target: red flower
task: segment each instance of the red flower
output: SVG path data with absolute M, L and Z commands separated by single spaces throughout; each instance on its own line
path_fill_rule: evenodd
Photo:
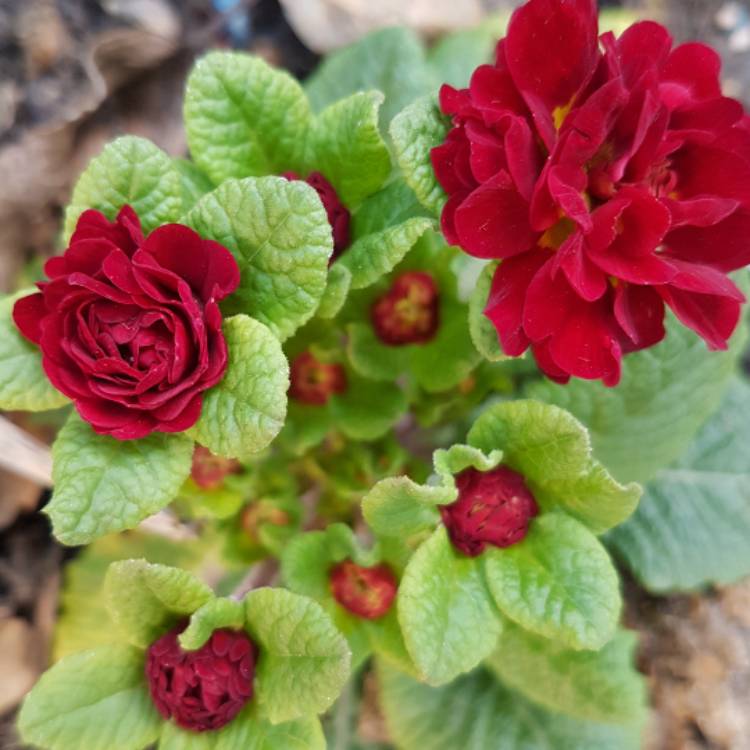
M 371 319 L 376 335 L 384 343 L 391 346 L 428 343 L 435 336 L 439 323 L 439 291 L 432 277 L 427 272 L 411 271 L 402 274 L 395 279 L 389 291 L 377 299 L 373 304 L 371 310 Z
M 289 397 L 297 401 L 310 405 L 325 405 L 334 394 L 340 394 L 345 392 L 347 388 L 346 372 L 341 365 L 324 363 L 317 360 L 311 352 L 307 351 L 297 356 L 291 364 Z
M 337 259 L 350 244 L 350 212 L 341 201 L 333 185 L 318 171 L 310 173 L 307 178 L 303 178 L 295 172 L 287 171 L 281 176 L 291 181 L 302 180 L 316 190 L 325 209 L 332 229 L 334 248 L 329 263 Z
M 154 431 L 181 432 L 192 426 L 201 414 L 202 392 L 220 382 L 227 364 L 227 348 L 221 329 L 222 317 L 217 303 L 231 293 L 239 284 L 239 270 L 233 257 L 222 245 L 203 239 L 188 227 L 176 224 L 161 226 L 144 239 L 136 213 L 126 205 L 112 224 L 97 210 L 83 212 L 65 254 L 48 260 L 44 270 L 50 280 L 38 284 L 40 292 L 17 301 L 12 316 L 21 333 L 41 348 L 44 370 L 54 386 L 73 400 L 80 415 L 96 432 L 122 439 L 140 438 Z
M 152 700 L 160 714 L 185 729 L 198 732 L 219 729 L 232 720 L 253 696 L 253 682 L 257 652 L 255 645 L 244 632 L 224 629 L 214 631 L 208 641 L 197 651 L 184 651 L 179 644 L 178 635 L 186 628 L 184 623 L 161 637 L 148 648 L 145 670 Z
M 542 370 L 562 383 L 572 375 L 617 384 L 622 354 L 651 346 L 662 339 L 665 302 L 685 325 L 700 333 L 711 349 L 724 349 L 738 321 L 743 295 L 725 274 L 750 263 L 750 121 L 737 101 L 722 96 L 719 85 L 720 58 L 709 47 L 691 42 L 672 49 L 672 39 L 662 26 L 649 22 L 636 23 L 617 39 L 610 32 L 598 38 L 595 0 L 531 0 L 513 13 L 506 38 L 498 42 L 495 64 L 478 67 L 465 91 L 443 86 L 439 100 L 443 112 L 454 117 L 446 142 L 431 151 L 436 175 L 449 197 L 442 214 L 442 229 L 448 241 L 481 258 L 500 259 L 484 314 L 494 323 L 506 354 L 519 355 L 530 345 Z
M 530 520 L 538 514 L 538 507 L 534 497 L 527 487 L 523 475 L 503 466 L 487 472 L 481 472 L 473 468 L 466 469 L 455 477 L 459 498 L 449 505 L 440 507 L 441 516 L 453 545 L 466 555 L 473 557 L 482 553 L 488 543 L 497 547 L 508 547 L 520 541 L 526 536 Z
M 355 615 L 367 619 L 377 619 L 387 614 L 396 595 L 398 582 L 392 570 L 387 564 L 383 563 L 370 567 L 359 566 L 351 560 L 345 560 L 332 567 L 329 577 L 332 592 L 335 599 L 340 605 Z
M 216 489 L 222 485 L 225 477 L 229 474 L 238 473 L 241 469 L 241 465 L 238 461 L 221 457 L 214 454 L 208 449 L 196 444 L 193 455 L 191 477 L 197 486 L 205 490 Z

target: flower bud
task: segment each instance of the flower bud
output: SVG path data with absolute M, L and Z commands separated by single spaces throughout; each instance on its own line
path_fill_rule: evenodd
M 435 336 L 439 323 L 439 291 L 431 275 L 418 271 L 411 271 L 402 274 L 395 279 L 389 291 L 375 301 L 371 309 L 371 318 L 377 337 L 384 343 L 391 346 L 428 343 Z
M 197 732 L 219 729 L 232 720 L 253 696 L 253 682 L 257 652 L 255 645 L 244 632 L 227 629 L 216 630 L 200 649 L 193 651 L 182 650 L 177 637 L 186 628 L 184 622 L 154 642 L 147 651 L 146 674 L 152 699 L 159 713 L 166 719 L 171 719 L 182 728 Z
M 331 590 L 336 601 L 351 613 L 366 619 L 376 619 L 385 615 L 389 610 L 396 595 L 398 584 L 396 577 L 390 567 L 384 563 L 369 567 L 360 566 L 348 559 L 339 563 L 332 568 L 329 575 Z
M 342 365 L 323 363 L 316 359 L 311 352 L 306 351 L 296 357 L 290 367 L 290 387 L 289 394 L 290 398 L 309 405 L 323 405 L 327 403 L 331 396 L 345 392 L 347 387 L 346 373 Z
M 539 511 L 535 498 L 529 490 L 522 475 L 504 466 L 482 473 L 474 468 L 467 469 L 456 476 L 458 500 L 439 509 L 453 546 L 468 556 L 479 556 L 488 544 L 498 547 L 508 547 L 522 540 L 527 533 L 530 521 Z
M 208 490 L 219 488 L 228 474 L 238 473 L 242 466 L 234 459 L 228 459 L 215 455 L 208 449 L 202 446 L 196 445 L 193 456 L 191 472 L 191 478 L 201 489 Z

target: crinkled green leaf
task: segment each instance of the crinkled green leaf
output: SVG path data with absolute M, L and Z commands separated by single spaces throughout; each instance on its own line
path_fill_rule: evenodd
M 483 578 L 482 569 L 476 560 L 462 555 L 453 549 L 444 528 L 440 527 L 418 548 L 404 572 L 397 599 L 398 617 L 407 649 L 420 673 L 429 684 L 442 684 L 453 680 L 456 676 L 473 668 L 493 651 L 502 627 L 500 618 Z
M 491 362 L 498 362 L 508 358 L 503 351 L 500 345 L 498 334 L 490 320 L 484 314 L 484 310 L 487 304 L 493 276 L 498 264 L 489 262 L 484 268 L 478 279 L 469 299 L 469 329 L 473 343 L 476 348 L 484 358 Z
M 155 433 L 143 439 L 122 441 L 95 433 L 89 425 L 73 413 L 58 435 L 53 447 L 53 496 L 45 511 L 51 519 L 55 536 L 64 544 L 83 544 L 107 533 L 133 528 L 142 520 L 166 506 L 177 494 L 191 470 L 193 443 L 186 435 Z
M 111 564 L 105 578 L 104 594 L 110 616 L 132 643 L 137 646 L 146 647 L 176 624 L 181 619 L 197 610 L 213 598 L 212 590 L 188 571 L 164 565 L 149 563 L 144 560 L 126 560 Z
M 376 533 L 388 536 L 398 536 L 407 537 L 434 527 L 440 517 L 435 505 L 452 503 L 457 497 L 456 489 L 440 486 L 427 486 L 417 484 L 407 477 L 402 476 L 384 479 L 377 483 L 362 501 L 362 511 L 366 520 Z
M 486 662 L 504 682 L 537 703 L 551 710 L 585 720 L 637 726 L 643 722 L 646 704 L 646 688 L 643 677 L 636 670 L 633 662 L 637 638 L 633 632 L 622 630 L 599 651 L 577 651 L 568 649 L 553 641 L 540 637 L 506 622 L 496 650 Z
M 7 410 L 41 411 L 60 407 L 68 403 L 68 399 L 53 387 L 43 370 L 40 350 L 21 335 L 12 318 L 13 305 L 20 298 L 31 294 L 37 290 L 27 289 L 12 295 L 0 297 L 0 408 Z
M 246 459 L 266 447 L 282 429 L 286 415 L 286 392 L 289 386 L 289 367 L 279 341 L 265 325 L 245 315 L 237 315 L 225 320 L 223 330 L 228 350 L 228 367 L 220 383 L 205 394 L 200 418 L 190 431 L 192 437 L 218 455 L 233 458 Z
M 750 387 L 745 381 L 735 380 L 726 395 L 721 408 L 702 428 L 685 453 L 669 467 L 661 470 L 645 488 L 645 494 L 636 513 L 623 525 L 615 529 L 607 539 L 647 589 L 658 592 L 692 589 L 711 584 L 728 584 L 750 574 L 750 473 L 747 449 L 750 442 Z
M 404 413 L 407 407 L 407 399 L 401 388 L 392 383 L 378 383 L 366 379 L 349 377 L 349 388 L 345 393 L 333 396 L 330 402 L 330 410 L 334 424 L 348 437 L 354 440 L 373 440 L 383 436 Z
M 201 171 L 196 164 L 186 159 L 175 159 L 173 163 L 180 175 L 182 187 L 182 209 L 184 213 L 191 208 L 207 193 L 212 191 L 215 186 L 208 176 Z
M 189 76 L 186 89 L 184 111 L 188 142 L 192 157 L 198 165 L 217 185 L 226 179 L 275 174 L 296 169 L 303 163 L 307 132 L 311 119 L 309 103 L 298 82 L 287 73 L 272 67 L 259 58 L 241 52 L 211 52 L 199 60 Z
M 717 410 L 734 370 L 746 336 L 744 325 L 733 337 L 729 352 L 707 352 L 705 343 L 694 333 L 680 324 L 669 313 L 666 339 L 658 345 L 624 357 L 621 382 L 616 388 L 609 388 L 598 382 L 575 379 L 564 387 L 548 382 L 537 382 L 530 387 L 529 395 L 567 409 L 585 424 L 589 430 L 596 457 L 606 466 L 619 481 L 647 481 L 682 454 L 704 421 Z
M 446 200 L 446 196 L 435 175 L 430 158 L 430 150 L 444 141 L 448 130 L 449 119 L 440 112 L 434 96 L 430 95 L 421 98 L 411 104 L 396 116 L 391 123 L 390 133 L 394 146 L 396 158 L 406 181 L 413 190 L 422 204 L 435 215 L 439 215 Z
M 332 265 L 329 271 L 327 284 L 319 305 L 316 311 L 317 317 L 325 319 L 332 319 L 339 313 L 345 302 L 351 286 L 352 280 L 352 274 L 348 267 L 339 262 Z
M 384 96 L 379 91 L 357 92 L 327 107 L 314 120 L 308 143 L 309 151 L 308 158 L 310 166 L 323 174 L 334 186 L 340 199 L 350 209 L 360 204 L 363 199 L 379 190 L 391 172 L 390 154 L 378 128 L 378 112 Z
M 326 56 L 321 65 L 306 82 L 305 87 L 314 109 L 319 110 L 344 97 L 359 91 L 373 89 L 381 90 L 385 96 L 385 101 L 380 113 L 381 126 L 385 129 L 395 114 L 408 104 L 431 89 L 430 75 L 425 63 L 425 51 L 420 39 L 413 31 L 405 28 L 387 28 L 370 33 L 352 45 Z
M 308 598 L 280 589 L 261 588 L 250 592 L 245 599 L 248 628 L 252 638 L 259 644 L 261 654 L 256 675 L 257 700 L 273 724 L 325 711 L 338 696 L 349 675 L 351 653 L 347 643 L 319 604 Z
M 488 548 L 483 554 L 487 583 L 501 611 L 524 628 L 574 649 L 599 649 L 613 637 L 619 619 L 621 603 L 617 573 L 605 549 L 585 526 L 560 512 L 542 514 L 531 521 L 528 534 L 522 541 L 504 549 Z
M 26 699 L 19 715 L 18 726 L 23 741 L 48 750 L 71 750 L 76 747 L 91 750 L 142 750 L 157 739 L 163 721 L 151 702 L 144 675 L 144 652 L 131 646 L 111 645 L 67 657 L 59 662 L 43 675 Z
M 224 628 L 239 629 L 244 625 L 245 613 L 243 604 L 235 599 L 225 598 L 215 598 L 209 600 L 192 614 L 187 628 L 180 634 L 179 639 L 181 647 L 187 650 L 195 650 L 201 648 L 210 637 L 214 630 Z
M 486 670 L 478 670 L 440 688 L 429 687 L 380 663 L 378 669 L 380 688 L 380 700 L 390 732 L 399 750 L 541 750 L 637 750 L 641 747 L 639 731 L 631 728 L 585 722 L 549 712 L 503 686 Z
M 377 337 L 371 325 L 357 322 L 349 325 L 347 329 L 347 351 L 353 367 L 360 373 L 366 377 L 381 381 L 392 381 L 408 369 L 410 358 L 410 351 L 414 346 L 385 346 Z
M 448 487 L 452 484 L 451 477 L 470 467 L 483 472 L 490 471 L 495 468 L 501 463 L 503 456 L 502 451 L 494 450 L 487 454 L 472 446 L 458 444 L 452 446 L 448 449 L 438 449 L 433 456 L 433 460 L 436 472 L 448 481 Z
M 97 209 L 113 220 L 123 205 L 130 204 L 138 215 L 145 234 L 163 224 L 177 221 L 183 212 L 183 189 L 180 175 L 171 158 L 148 140 L 132 136 L 124 136 L 107 145 L 100 154 L 91 161 L 76 183 L 65 217 L 65 235 L 67 239 L 72 235 L 81 212 L 90 208 Z
M 231 313 L 245 313 L 265 324 L 283 340 L 290 335 L 313 315 L 325 290 L 327 278 L 328 259 L 332 252 L 332 236 L 326 213 L 316 192 L 302 181 L 292 182 L 276 177 L 227 181 L 206 196 L 188 213 L 185 222 L 205 237 L 213 239 L 223 244 L 232 252 L 240 267 L 241 279 L 239 288 L 224 304 L 224 309 Z

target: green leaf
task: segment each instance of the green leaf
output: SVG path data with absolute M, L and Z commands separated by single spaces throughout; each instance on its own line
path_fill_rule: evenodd
M 581 719 L 606 723 L 640 725 L 645 717 L 646 689 L 643 677 L 636 670 L 633 663 L 637 638 L 633 632 L 622 630 L 599 651 L 578 651 L 567 649 L 553 641 L 542 638 L 507 622 L 502 633 L 496 650 L 487 663 L 503 682 L 548 709 Z
M 583 422 L 589 430 L 595 454 L 619 481 L 648 481 L 683 453 L 702 424 L 718 407 L 734 370 L 747 332 L 743 325 L 733 337 L 729 351 L 708 353 L 704 342 L 694 333 L 680 324 L 669 313 L 666 339 L 656 346 L 624 357 L 621 381 L 617 388 L 609 388 L 598 382 L 575 379 L 565 387 L 548 382 L 539 382 L 531 386 L 528 392 L 532 397 L 562 406 Z
M 133 644 L 145 648 L 175 625 L 181 619 L 199 609 L 214 597 L 211 589 L 190 573 L 181 569 L 152 563 L 142 560 L 124 560 L 111 565 L 105 578 L 104 594 L 109 612 L 113 620 Z
M 193 158 L 200 168 L 217 184 L 227 179 L 274 174 L 299 168 L 303 160 L 311 114 L 307 99 L 298 82 L 287 73 L 273 68 L 259 58 L 236 52 L 211 52 L 198 61 L 188 79 L 185 98 L 184 113 L 189 147 Z
M 155 433 L 143 439 L 123 441 L 97 434 L 74 413 L 58 435 L 52 448 L 54 493 L 45 511 L 51 519 L 55 536 L 64 544 L 72 545 L 87 543 L 107 533 L 133 528 L 143 519 L 163 508 L 175 497 L 191 470 L 193 443 L 186 435 Z
M 391 734 L 399 750 L 573 750 L 637 750 L 641 747 L 639 730 L 586 722 L 551 713 L 507 689 L 484 670 L 479 670 L 444 687 L 434 688 L 422 684 L 379 663 L 380 702 Z
M 183 212 L 182 196 L 183 192 L 181 177 L 169 156 L 147 140 L 132 136 L 124 136 L 107 145 L 100 154 L 91 161 L 78 180 L 65 216 L 65 238 L 70 239 L 82 211 L 91 208 L 99 210 L 112 221 L 125 203 L 131 205 L 140 219 L 145 234 L 163 224 L 177 221 Z
M 385 94 L 385 101 L 380 113 L 381 126 L 385 129 L 395 114 L 416 98 L 429 92 L 432 86 L 429 73 L 425 63 L 425 51 L 420 39 L 413 31 L 405 28 L 389 28 L 370 33 L 352 45 L 326 56 L 321 65 L 307 81 L 305 87 L 313 107 L 318 110 L 346 96 L 362 90 L 377 89 Z
M 417 484 L 406 476 L 383 479 L 374 486 L 362 501 L 362 511 L 366 520 L 376 533 L 386 536 L 397 536 L 408 537 L 434 527 L 441 517 L 435 506 L 439 504 L 448 504 L 456 499 L 457 495 L 455 488 L 448 488 L 441 486 L 426 486 Z
M 351 287 L 352 277 L 351 270 L 340 262 L 333 264 L 329 270 L 327 284 L 319 305 L 316 311 L 316 316 L 325 319 L 332 319 L 340 312 L 345 302 Z
M 383 436 L 401 417 L 407 409 L 407 400 L 403 391 L 396 384 L 376 382 L 350 375 L 348 390 L 343 394 L 334 396 L 330 403 L 330 409 L 334 424 L 348 437 L 353 440 L 364 441 L 373 440 Z
M 378 112 L 384 96 L 378 91 L 356 93 L 329 106 L 315 118 L 309 140 L 309 164 L 317 171 L 321 171 L 334 186 L 339 197 L 346 206 L 351 208 L 360 204 L 364 198 L 376 192 L 383 184 L 391 172 L 390 154 L 378 128 Z
M 469 331 L 475 347 L 484 358 L 491 362 L 499 362 L 508 358 L 502 350 L 497 332 L 489 319 L 485 316 L 483 312 L 488 300 L 493 276 L 499 264 L 493 262 L 486 265 L 480 275 L 469 299 Z
M 405 570 L 397 598 L 398 616 L 407 649 L 426 682 L 437 685 L 451 681 L 458 675 L 471 669 L 494 650 L 502 626 L 483 577 L 481 567 L 475 559 L 466 557 L 454 550 L 444 528 L 440 527 L 417 550 Z
M 351 655 L 346 641 L 319 604 L 308 598 L 280 589 L 261 588 L 251 591 L 245 599 L 248 628 L 252 638 L 258 643 L 261 652 L 256 681 L 258 701 L 271 722 L 277 723 L 324 711 L 334 702 L 348 678 Z
M 9 410 L 42 411 L 60 407 L 68 403 L 68 399 L 53 387 L 43 370 L 40 350 L 21 335 L 12 318 L 13 306 L 18 299 L 34 293 L 34 289 L 26 289 L 10 295 L 0 297 L 0 409 Z
M 599 649 L 613 637 L 619 619 L 621 603 L 617 573 L 606 551 L 596 538 L 579 522 L 558 512 L 543 514 L 532 520 L 528 534 L 521 542 L 504 549 L 489 548 L 483 555 L 487 582 L 498 606 L 503 613 L 526 629 L 575 649 Z
M 446 196 L 435 175 L 430 158 L 430 150 L 444 141 L 448 131 L 448 119 L 440 112 L 434 97 L 430 95 L 419 99 L 410 105 L 394 118 L 390 127 L 390 132 L 393 142 L 397 161 L 406 181 L 413 190 L 422 204 L 435 215 L 439 215 L 446 200 Z
M 436 472 L 442 477 L 445 485 L 451 487 L 455 486 L 452 476 L 460 473 L 470 467 L 482 472 L 490 471 L 497 467 L 502 461 L 503 455 L 502 451 L 494 450 L 487 454 L 476 448 L 466 445 L 458 444 L 452 446 L 448 449 L 439 449 L 434 452 L 433 459 Z
M 627 522 L 609 535 L 608 541 L 646 587 L 654 592 L 693 589 L 712 584 L 728 584 L 750 574 L 750 473 L 748 468 L 747 447 L 750 441 L 750 386 L 744 381 L 734 380 L 719 411 L 705 424 L 684 454 L 668 468 L 661 470 L 647 486 L 638 510 Z
M 200 419 L 189 432 L 193 438 L 216 454 L 224 457 L 246 459 L 268 446 L 282 428 L 286 415 L 286 392 L 289 386 L 289 366 L 278 340 L 265 325 L 245 315 L 237 315 L 225 320 L 223 328 L 228 350 L 229 361 L 227 369 L 220 383 L 205 394 Z
M 141 750 L 156 740 L 163 721 L 152 704 L 144 679 L 144 651 L 128 646 L 112 645 L 70 656 L 59 662 L 43 675 L 26 699 L 19 715 L 18 726 L 23 741 L 50 750 L 70 750 L 75 747 L 90 750 Z
M 215 187 L 212 181 L 192 162 L 186 159 L 176 159 L 172 162 L 180 175 L 182 187 L 182 209 L 184 213 L 191 208 L 207 193 L 212 191 Z
M 207 195 L 188 213 L 185 222 L 203 236 L 218 241 L 230 250 L 239 264 L 241 275 L 240 287 L 223 306 L 228 313 L 245 313 L 265 324 L 282 340 L 290 335 L 313 315 L 325 290 L 327 278 L 328 259 L 332 252 L 332 236 L 326 213 L 316 192 L 303 181 L 292 182 L 276 177 L 229 180 Z
M 245 619 L 244 607 L 239 601 L 227 598 L 215 598 L 209 600 L 192 614 L 187 628 L 180 634 L 179 639 L 181 647 L 187 650 L 198 650 L 207 642 L 214 630 L 225 628 L 238 629 L 243 627 Z

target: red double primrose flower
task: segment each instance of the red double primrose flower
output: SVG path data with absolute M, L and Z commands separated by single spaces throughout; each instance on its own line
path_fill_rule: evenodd
M 385 562 L 369 567 L 360 566 L 349 558 L 331 567 L 329 574 L 329 581 L 332 593 L 336 601 L 350 612 L 365 619 L 378 619 L 388 613 L 397 593 L 398 581 L 393 571 Z
M 595 0 L 531 0 L 514 12 L 505 38 L 497 44 L 495 63 L 476 69 L 466 90 L 442 86 L 439 106 L 454 122 L 445 142 L 430 153 L 436 175 L 449 197 L 440 219 L 446 239 L 475 257 L 500 260 L 485 309 L 507 354 L 518 356 L 530 346 L 543 372 L 561 383 L 573 376 L 618 383 L 622 354 L 650 347 L 663 339 L 665 303 L 713 349 L 724 349 L 738 321 L 744 296 L 726 274 L 750 263 L 750 121 L 739 102 L 721 95 L 719 55 L 703 44 L 689 43 L 674 48 L 668 31 L 654 22 L 637 22 L 616 39 L 610 32 L 598 37 Z

